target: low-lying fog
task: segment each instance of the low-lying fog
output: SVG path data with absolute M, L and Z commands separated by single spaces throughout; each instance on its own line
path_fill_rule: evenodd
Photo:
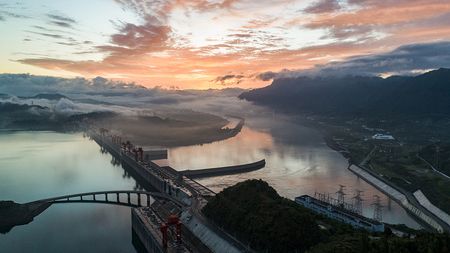
M 141 145 L 161 146 L 168 147 L 206 143 L 231 137 L 238 133 L 240 129 L 231 129 L 227 127 L 229 117 L 234 116 L 246 118 L 246 114 L 262 114 L 262 109 L 254 106 L 247 102 L 236 98 L 244 90 L 231 88 L 220 90 L 167 90 L 159 88 L 148 89 L 138 85 L 111 81 L 99 77 L 89 80 L 81 78 L 69 79 L 24 75 L 15 75 L 5 74 L 0 76 L 0 128 L 7 129 L 46 130 L 67 131 L 76 130 L 80 122 L 88 121 L 100 127 L 108 128 Z

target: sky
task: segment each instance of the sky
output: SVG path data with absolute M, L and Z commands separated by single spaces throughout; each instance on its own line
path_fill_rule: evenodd
M 234 87 L 251 88 L 267 86 L 273 78 L 308 73 L 347 73 L 386 76 L 397 74 L 412 74 L 450 65 L 450 1 L 446 0 L 257 0 L 82 0 L 72 1 L 50 0 L 0 0 L 0 73 L 27 73 L 63 77 L 79 77 L 92 78 L 99 76 L 110 79 L 136 83 L 148 87 L 158 86 L 170 89 L 201 89 Z

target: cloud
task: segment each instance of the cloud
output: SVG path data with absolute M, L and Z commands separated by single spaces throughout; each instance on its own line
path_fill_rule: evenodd
M 65 16 L 54 14 L 47 14 L 47 18 L 48 17 L 53 20 L 56 21 L 62 22 L 70 24 L 74 24 L 77 22 L 73 19 Z
M 61 39 L 65 37 L 59 34 L 44 33 L 31 31 L 27 31 L 30 33 L 31 33 L 43 36 L 52 38 L 57 39 Z
M 83 78 L 79 78 L 69 79 L 44 76 L 35 76 L 27 74 L 0 74 L 0 93 L 8 94 L 18 96 L 31 96 L 40 93 L 84 94 L 89 93 L 106 93 L 110 94 L 114 93 L 123 94 L 136 94 L 140 92 L 146 92 L 150 90 L 136 84 L 113 81 L 98 77 L 91 80 Z
M 55 14 L 47 14 L 47 17 L 50 18 L 49 24 L 64 28 L 73 28 L 73 25 L 77 24 L 76 20 L 73 19 L 66 16 Z
M 90 80 L 82 78 L 69 79 L 23 74 L 0 74 L 0 92 L 11 96 L 0 96 L 0 103 L 24 104 L 44 107 L 47 109 L 33 112 L 37 114 L 43 113 L 47 115 L 71 115 L 94 112 L 114 112 L 132 116 L 147 114 L 152 115 L 159 112 L 167 117 L 168 113 L 181 110 L 179 109 L 213 113 L 223 116 L 230 114 L 239 115 L 242 111 L 243 106 L 247 106 L 251 104 L 236 97 L 245 90 L 234 88 L 228 88 L 221 90 L 167 90 L 159 88 L 147 89 L 131 83 L 116 82 L 100 77 Z M 57 93 L 66 96 L 56 99 L 35 98 L 34 94 Z
M 269 81 L 274 79 L 283 78 L 297 77 L 301 72 L 303 74 L 309 71 L 299 71 L 286 69 L 282 69 L 282 70 L 277 72 L 271 71 L 262 72 L 256 75 L 255 78 L 255 79 L 265 81 Z
M 218 83 L 223 86 L 231 85 L 235 84 L 239 84 L 245 76 L 244 75 L 240 75 L 228 74 L 227 75 L 219 76 L 213 80 L 213 82 Z
M 386 53 L 368 56 L 353 57 L 343 62 L 331 63 L 318 68 L 322 74 L 326 73 L 333 74 L 371 75 L 382 75 L 386 73 L 397 74 L 414 74 L 418 72 L 445 67 L 450 67 L 450 42 L 446 41 L 447 42 L 440 42 L 420 44 L 415 44 L 402 46 L 390 52 Z
M 113 21 L 115 31 L 106 35 L 101 33 L 101 41 L 92 36 L 93 44 L 82 44 L 88 31 L 78 26 L 80 33 L 64 28 L 64 24 L 55 28 L 47 22 L 63 22 L 75 26 L 73 22 L 80 18 L 73 19 L 60 15 L 45 17 L 46 26 L 67 32 L 35 30 L 42 38 L 26 34 L 37 43 L 41 41 L 48 41 L 57 46 L 50 55 L 45 47 L 38 52 L 46 56 L 10 56 L 14 61 L 50 70 L 62 70 L 89 77 L 102 76 L 140 83 L 147 86 L 173 86 L 204 89 L 226 85 L 238 85 L 242 87 L 254 87 L 266 85 L 267 80 L 281 74 L 288 75 L 293 71 L 281 71 L 285 69 L 295 70 L 312 68 L 318 64 L 324 64 L 357 55 L 371 55 L 392 50 L 400 45 L 440 40 L 450 40 L 450 28 L 449 23 L 450 4 L 440 0 L 388 0 L 384 1 L 366 0 L 332 1 L 328 0 L 310 1 L 316 3 L 305 8 L 309 15 L 300 14 L 297 6 L 305 6 L 301 0 L 258 1 L 188 0 L 165 1 L 127 0 L 115 0 L 132 18 L 127 21 Z M 238 73 L 245 78 L 220 79 L 230 73 Z M 36 73 L 40 70 L 30 69 Z M 70 40 L 72 36 L 76 41 Z
M 270 71 L 266 71 L 268 72 L 265 72 L 257 74 L 256 78 L 261 80 L 264 81 L 268 81 L 275 78 L 278 74 L 277 72 Z
M 276 78 L 306 76 L 339 76 L 352 75 L 375 76 L 398 75 L 413 75 L 425 72 L 431 69 L 446 68 L 450 68 L 450 41 L 441 41 L 443 42 L 426 43 L 406 45 L 397 48 L 389 52 L 371 55 L 350 57 L 343 61 L 326 64 L 322 65 L 318 65 L 314 68 L 306 70 L 292 71 L 286 70 L 279 72 L 266 72 L 258 75 L 259 78 L 265 80 Z
M 125 56 L 148 53 L 148 52 L 161 51 L 168 48 L 169 44 L 169 34 L 172 30 L 169 26 L 160 25 L 152 23 L 156 20 L 150 19 L 143 25 L 137 25 L 129 23 L 125 24 L 120 30 L 120 32 L 111 36 L 111 43 L 114 45 L 108 45 L 100 46 L 97 48 L 117 56 Z
M 0 10 L 0 14 L 3 16 L 1 16 L 0 17 L 2 17 L 4 21 L 5 20 L 4 16 L 12 18 L 23 19 L 29 19 L 30 17 L 26 15 L 21 15 L 23 14 L 16 13 L 9 11 Z
M 422 22 L 425 20 L 434 18 L 443 14 L 450 13 L 450 5 L 447 1 L 435 0 L 419 0 L 411 1 L 403 0 L 393 1 L 395 0 L 379 1 L 368 0 L 364 1 L 361 0 L 357 1 L 350 1 L 350 3 L 356 4 L 362 7 L 353 11 L 339 12 L 332 15 L 317 15 L 312 20 L 305 23 L 305 26 L 312 29 L 327 29 L 329 32 L 329 37 L 334 38 L 341 39 L 363 37 L 375 33 L 385 33 L 391 37 L 395 37 L 397 33 L 402 31 L 405 26 L 414 27 L 417 22 Z M 434 30 L 436 25 L 431 25 L 420 28 L 424 30 Z
M 59 21 L 50 21 L 51 24 L 62 27 L 67 28 L 71 28 L 72 26 L 73 25 L 65 22 Z
M 333 12 L 338 10 L 342 8 L 337 0 L 321 0 L 314 3 L 303 10 L 304 12 L 309 13 L 317 14 L 320 13 L 324 13 Z

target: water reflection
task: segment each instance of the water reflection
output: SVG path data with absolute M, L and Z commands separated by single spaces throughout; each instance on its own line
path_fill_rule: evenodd
M 141 187 L 131 176 L 124 176 L 124 169 L 111 165 L 111 156 L 100 152 L 99 147 L 96 143 L 82 137 L 82 134 L 62 134 L 51 132 L 1 132 L 0 140 L 0 200 L 12 200 L 22 203 L 42 198 L 72 193 L 120 189 L 127 190 L 133 190 Z M 130 209 L 126 207 L 97 204 L 84 204 L 78 203 L 56 205 L 52 206 L 39 216 L 30 224 L 13 228 L 9 233 L 0 236 L 0 252 L 135 252 L 131 239 Z
M 175 148 L 169 149 L 169 160 L 159 162 L 168 164 L 177 169 L 196 169 L 252 162 L 265 158 L 267 163 L 264 169 L 244 174 L 202 179 L 198 181 L 217 191 L 249 178 L 260 178 L 269 182 L 281 195 L 290 198 L 303 194 L 313 194 L 317 191 L 335 194 L 340 183 L 347 186 L 348 199 L 358 189 L 364 191 L 365 199 L 363 214 L 370 217 L 374 211 L 369 202 L 374 194 L 380 195 L 385 206 L 384 221 L 391 223 L 404 223 L 413 227 L 419 226 L 397 204 L 347 170 L 347 161 L 338 153 L 328 148 L 318 132 L 282 119 L 253 118 L 246 121 L 247 125 L 236 137 L 223 141 L 202 145 Z M 1 132 L 0 140 L 0 199 L 9 199 L 22 203 L 47 197 L 80 192 L 112 190 L 141 190 L 145 184 L 135 180 L 135 176 L 129 171 L 123 169 L 120 162 L 101 150 L 96 143 L 85 138 L 80 134 L 61 134 L 50 132 Z M 52 206 L 29 225 L 14 228 L 10 233 L 0 236 L 0 249 L 12 252 L 134 252 L 130 230 L 130 210 L 126 207 L 88 204 L 67 204 Z
M 357 190 L 362 190 L 364 199 L 363 208 L 363 215 L 373 217 L 373 209 L 372 202 L 374 194 L 382 196 L 382 203 L 385 207 L 383 221 L 390 223 L 403 223 L 413 227 L 420 227 L 399 205 L 370 185 L 347 170 L 348 162 L 338 153 L 327 147 L 320 133 L 312 129 L 281 119 L 275 121 L 258 118 L 256 119 L 247 119 L 248 126 L 243 128 L 240 134 L 233 138 L 214 143 L 196 146 L 173 148 L 169 150 L 169 160 L 160 163 L 167 163 L 178 170 L 222 166 L 252 162 L 266 158 L 266 167 L 258 171 L 237 175 L 200 179 L 198 181 L 216 191 L 244 180 L 254 178 L 266 180 L 282 195 L 291 199 L 303 194 L 314 195 L 314 191 L 330 193 L 333 197 L 341 184 L 346 186 L 346 200 L 350 203 Z

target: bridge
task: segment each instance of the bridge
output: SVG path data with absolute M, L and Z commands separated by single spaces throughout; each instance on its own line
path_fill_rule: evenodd
M 67 195 L 60 196 L 42 199 L 22 204 L 19 204 L 12 201 L 0 201 L 0 233 L 8 233 L 13 227 L 30 223 L 37 216 L 53 204 L 74 203 L 85 203 L 108 204 L 132 207 L 145 207 L 149 206 L 153 203 L 152 198 L 155 199 L 170 201 L 181 208 L 187 205 L 164 193 L 155 192 L 139 191 L 120 190 L 118 191 L 106 191 L 90 192 Z
M 106 191 L 90 192 L 67 195 L 59 196 L 50 198 L 42 199 L 27 203 L 25 204 L 47 203 L 51 204 L 68 203 L 89 203 L 110 204 L 126 206 L 133 207 L 141 207 L 150 206 L 151 202 L 151 198 L 157 199 L 161 199 L 171 201 L 181 207 L 185 206 L 185 204 L 175 199 L 167 194 L 157 192 L 137 191 L 123 190 L 117 191 Z M 124 201 L 122 197 L 127 197 Z

